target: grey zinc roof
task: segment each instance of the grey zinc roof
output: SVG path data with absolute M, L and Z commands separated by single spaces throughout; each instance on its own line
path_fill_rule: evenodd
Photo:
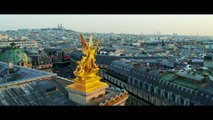
M 153 79 L 149 79 L 154 77 L 153 74 L 149 74 L 149 72 L 146 72 L 143 67 L 138 68 L 140 69 L 133 68 L 131 69 L 129 74 L 124 74 L 124 76 L 132 77 L 133 78 L 140 81 L 141 84 L 141 82 L 144 84 L 151 85 L 155 87 L 157 87 L 161 89 L 165 89 L 167 93 L 168 92 L 171 92 L 176 95 L 181 95 L 182 98 L 189 98 L 191 102 L 192 101 L 198 105 L 213 105 L 213 84 L 209 84 L 208 86 L 200 87 L 200 88 L 196 90 L 185 87 L 168 81 L 161 80 L 157 78 Z M 106 68 L 111 68 L 109 69 L 116 73 L 120 72 L 122 70 L 116 69 L 118 68 L 111 66 L 113 65 L 110 65 Z M 140 89 L 144 89 L 142 87 L 137 85 L 137 83 L 135 83 L 134 86 Z M 199 76 L 197 80 L 199 80 L 203 78 Z M 157 75 L 158 73 L 159 75 L 159 71 L 155 71 Z M 192 77 L 193 79 L 195 78 L 193 77 Z M 152 73 L 151 71 L 150 73 Z M 115 75 L 114 77 L 116 77 Z M 131 82 L 130 84 L 132 84 Z
M 21 67 L 14 65 L 15 73 L 17 75 L 23 74 L 23 76 L 13 81 L 6 82 L 2 83 L 0 83 L 0 106 L 9 105 L 16 106 L 29 105 L 38 106 L 43 105 L 41 106 L 59 105 L 61 106 L 66 105 L 74 106 L 79 105 L 69 99 L 68 97 L 68 93 L 66 89 L 66 86 L 73 83 L 72 81 L 65 78 L 60 77 L 55 74 L 38 70 Z M 104 101 L 108 99 L 108 98 L 118 94 L 123 91 L 119 90 L 111 91 L 107 89 L 107 96 L 104 96 L 99 99 L 99 102 L 97 98 L 96 103 L 96 104 L 93 105 L 98 105 L 99 103 Z M 7 64 L 5 63 L 0 62 L 0 71 L 7 69 Z
M 15 79 L 15 80 L 2 83 L 0 83 L 0 105 L 13 105 L 17 106 L 18 105 L 76 105 L 76 104 L 68 99 L 67 92 L 64 86 L 73 82 L 66 83 L 69 81 L 62 82 L 65 81 L 56 76 L 56 74 L 38 70 L 26 68 L 15 65 L 14 66 L 14 72 L 17 77 L 17 75 L 22 76 Z M 0 62 L 0 73 L 4 73 L 4 71 L 7 71 L 7 65 L 6 63 Z
M 47 80 L 35 81 L 19 85 L 14 86 L 7 88 L 1 88 L 0 93 L 0 105 L 13 105 L 17 106 L 24 105 L 66 105 L 76 105 L 75 103 L 69 100 L 67 96 L 67 92 L 64 87 L 60 87 L 62 86 L 54 79 L 50 79 L 52 80 Z
M 166 60 L 162 60 L 160 63 L 163 65 L 170 66 L 170 67 L 174 67 L 174 62 Z
M 57 74 L 52 73 L 38 70 L 34 69 L 27 68 L 15 65 L 13 65 L 14 67 L 14 72 L 10 75 L 12 75 L 16 76 L 13 81 L 5 83 L 0 83 L 0 86 L 7 85 L 11 83 L 11 84 L 16 83 L 18 83 L 24 81 L 29 81 L 33 80 L 40 79 L 47 77 L 53 77 L 57 75 Z M 3 78 L 4 75 L 6 75 L 7 71 L 8 68 L 6 63 L 2 62 L 0 62 L 0 78 Z

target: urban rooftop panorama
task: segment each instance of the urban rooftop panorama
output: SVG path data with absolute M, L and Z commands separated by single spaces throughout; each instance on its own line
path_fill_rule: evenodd
M 213 105 L 213 25 L 213 15 L 0 15 L 1 26 L 0 33 L 0 106 L 11 106 L 15 105 L 26 106 L 60 105 L 79 106 L 149 106 L 153 105 L 158 106 L 204 106 Z

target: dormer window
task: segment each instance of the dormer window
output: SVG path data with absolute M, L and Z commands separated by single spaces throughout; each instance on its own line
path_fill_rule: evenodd
M 187 99 L 184 99 L 184 106 L 189 106 L 190 105 L 190 101 L 187 97 Z

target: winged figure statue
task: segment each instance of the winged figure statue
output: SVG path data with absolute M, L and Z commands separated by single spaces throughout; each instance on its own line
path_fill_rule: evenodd
M 95 55 L 97 51 L 99 44 L 99 43 L 96 39 L 96 48 L 93 48 L 93 44 L 92 35 L 90 35 L 89 43 L 87 45 L 87 43 L 82 34 L 80 34 L 81 46 L 82 44 L 82 50 L 83 54 L 82 59 L 81 61 L 77 61 L 77 65 L 78 65 L 75 71 L 74 70 L 74 74 L 77 78 L 78 77 L 82 80 L 87 80 L 85 79 L 90 78 L 96 76 L 96 74 L 99 69 L 95 63 Z

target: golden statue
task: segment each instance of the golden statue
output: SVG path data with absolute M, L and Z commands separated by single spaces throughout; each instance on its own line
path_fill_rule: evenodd
M 78 66 L 77 67 L 75 71 L 74 70 L 74 75 L 80 79 L 83 80 L 85 80 L 92 77 L 95 77 L 98 70 L 98 68 L 96 64 L 95 63 L 95 56 L 98 46 L 99 46 L 97 42 L 96 43 L 96 48 L 94 49 L 93 50 L 92 34 L 90 37 L 89 42 L 89 46 L 86 42 L 82 34 L 80 34 L 80 36 L 82 47 L 82 51 L 85 56 L 83 56 L 81 61 L 77 61 Z
M 106 83 L 100 82 L 100 77 L 96 75 L 99 69 L 96 64 L 95 61 L 95 55 L 99 46 L 99 43 L 96 39 L 96 48 L 93 48 L 93 46 L 92 35 L 91 35 L 89 40 L 89 44 L 87 44 L 85 39 L 84 38 L 82 34 L 80 34 L 80 38 L 82 46 L 82 51 L 84 55 L 83 57 L 82 55 L 82 59 L 81 61 L 77 61 L 77 65 L 78 65 L 75 71 L 74 70 L 74 75 L 77 77 L 73 80 L 74 82 L 74 84 L 67 86 L 67 88 L 74 89 L 82 92 L 86 92 L 86 93 L 94 90 L 99 88 L 108 87 L 108 86 Z

